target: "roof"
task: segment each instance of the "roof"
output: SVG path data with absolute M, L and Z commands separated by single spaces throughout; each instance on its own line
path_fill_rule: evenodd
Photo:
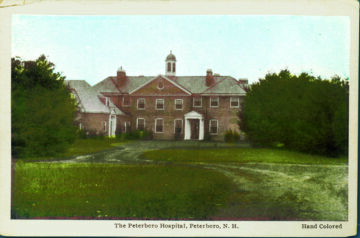
M 109 106 L 107 106 L 102 102 L 101 98 L 102 96 L 98 94 L 96 90 L 87 83 L 86 81 L 82 80 L 66 80 L 65 83 L 72 91 L 75 96 L 77 101 L 79 104 L 80 110 L 81 112 L 94 113 L 110 113 L 112 109 L 116 112 L 114 113 L 120 115 L 125 115 L 122 111 L 118 109 L 115 105 L 110 102 Z
M 232 94 L 245 95 L 246 92 L 243 89 L 239 84 L 237 80 L 230 76 L 214 76 L 214 84 L 210 87 L 206 86 L 206 76 L 177 76 L 175 77 L 166 77 L 170 80 L 177 84 L 178 86 L 183 88 L 194 94 Z M 97 93 L 130 93 L 142 86 L 144 86 L 151 81 L 157 77 L 153 76 L 128 76 L 125 85 L 120 88 L 116 87 L 116 76 L 112 76 L 107 78 L 92 87 Z
M 176 58 L 174 54 L 173 55 L 171 50 L 170 52 L 171 53 L 167 56 L 166 61 L 171 61 L 169 60 L 176 61 Z

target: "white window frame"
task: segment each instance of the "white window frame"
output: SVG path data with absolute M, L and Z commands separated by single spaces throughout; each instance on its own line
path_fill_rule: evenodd
M 202 97 L 201 96 L 199 97 L 193 97 L 193 107 L 200 108 L 202 107 Z M 200 99 L 200 106 L 196 106 L 195 103 L 195 99 L 199 99 L 198 98 Z
M 164 133 L 164 119 L 162 118 L 156 118 L 155 121 L 155 131 L 154 129 L 155 133 Z M 158 120 L 162 120 L 162 131 L 158 132 L 160 131 L 157 131 L 157 126 Z
M 175 110 L 177 110 L 182 111 L 183 109 L 183 99 L 176 99 L 174 100 L 174 104 Z M 181 101 L 181 109 L 178 109 L 176 108 L 177 104 L 176 102 L 178 101 Z
M 217 135 L 219 130 L 219 124 L 217 119 L 213 119 L 209 120 L 209 133 L 212 135 Z M 216 130 L 217 128 L 216 133 L 212 133 L 211 130 L 211 123 L 212 125 L 211 121 L 216 121 Z
M 174 119 L 174 135 L 176 132 L 176 121 L 181 121 L 181 133 L 183 133 L 183 127 L 184 127 L 183 123 L 183 119 Z
M 137 101 L 137 110 L 145 110 L 146 106 L 146 102 L 145 98 L 138 98 Z M 139 108 L 139 104 L 140 100 L 144 100 L 144 108 Z
M 109 97 L 105 97 L 105 105 L 108 106 L 109 106 L 109 99 L 110 101 Z
M 156 99 L 155 102 L 155 110 L 165 110 L 165 100 L 163 99 Z M 162 101 L 163 103 L 163 108 L 159 108 L 161 109 L 157 108 L 158 102 L 158 101 Z
M 238 97 L 230 97 L 230 108 L 240 108 L 240 98 Z M 235 101 L 233 99 L 237 99 L 235 100 L 236 102 L 237 100 L 238 104 L 237 106 L 232 106 L 232 102 Z
M 125 102 L 124 98 L 125 100 L 125 96 L 124 96 L 123 95 L 122 102 L 122 106 L 125 107 L 129 107 L 131 103 L 130 102 L 130 97 L 128 96 L 126 96 L 127 97 L 129 98 L 129 104 L 125 104 L 124 102 Z
M 213 108 L 218 108 L 219 106 L 219 97 L 210 97 L 210 107 Z M 213 101 L 217 101 L 217 106 L 212 106 L 212 103 Z
M 138 117 L 136 121 L 136 128 L 138 131 L 139 127 L 138 129 L 139 121 L 139 120 L 143 120 L 144 122 L 144 126 L 143 130 L 145 130 L 146 125 L 146 121 L 145 118 L 142 118 Z

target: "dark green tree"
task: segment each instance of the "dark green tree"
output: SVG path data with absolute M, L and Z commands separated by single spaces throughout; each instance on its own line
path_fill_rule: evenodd
M 316 78 L 304 72 L 298 76 L 292 74 L 287 70 L 283 70 L 276 74 L 268 74 L 258 82 L 252 85 L 245 98 L 242 111 L 239 115 L 240 119 L 239 126 L 246 133 L 249 140 L 255 144 L 266 146 L 272 146 L 282 144 L 285 148 L 309 153 L 320 154 L 331 156 L 335 156 L 346 153 L 348 141 L 347 139 L 348 131 L 348 84 L 343 81 L 339 77 L 335 77 L 330 80 L 322 80 L 320 77 Z
M 64 152 L 73 141 L 75 139 L 76 129 L 73 124 L 76 107 L 75 102 L 72 98 L 70 93 L 64 83 L 65 77 L 55 71 L 55 65 L 48 61 L 46 57 L 43 55 L 34 61 L 23 61 L 20 57 L 12 58 L 11 63 L 11 71 L 12 83 L 11 88 L 12 92 L 11 96 L 12 124 L 12 156 L 17 157 L 50 156 Z

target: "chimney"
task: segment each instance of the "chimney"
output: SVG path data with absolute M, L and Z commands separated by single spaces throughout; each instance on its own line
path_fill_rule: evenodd
M 125 69 L 124 71 L 122 67 L 120 67 L 117 71 L 117 86 L 120 87 L 124 86 L 126 82 L 127 79 Z
M 206 86 L 209 87 L 214 83 L 214 77 L 211 69 L 208 69 L 206 72 Z

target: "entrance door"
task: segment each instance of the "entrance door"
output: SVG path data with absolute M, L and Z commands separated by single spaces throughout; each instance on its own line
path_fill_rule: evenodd
M 191 139 L 195 139 L 195 140 L 199 139 L 199 119 L 189 119 L 190 123 L 191 133 Z

